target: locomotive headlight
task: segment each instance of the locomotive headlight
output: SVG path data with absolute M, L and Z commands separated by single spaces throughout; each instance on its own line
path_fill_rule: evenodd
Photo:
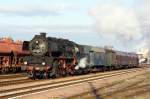
M 40 41 L 36 41 L 36 44 L 40 43 L 38 42 Z
M 27 61 L 25 61 L 24 64 L 27 65 Z
M 43 62 L 42 61 L 42 65 L 45 65 L 47 63 Z

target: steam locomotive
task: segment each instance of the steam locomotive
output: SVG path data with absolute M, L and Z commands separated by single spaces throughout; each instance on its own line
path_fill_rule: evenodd
M 78 74 L 83 74 L 91 72 L 100 71 L 110 70 L 114 69 L 129 68 L 138 66 L 138 55 L 134 53 L 130 53 L 118 51 L 97 47 L 90 46 L 86 45 L 80 45 L 74 42 L 70 41 L 66 39 L 60 39 L 52 37 L 46 37 L 46 33 L 42 33 L 39 35 L 35 35 L 33 39 L 30 41 L 24 41 L 23 46 L 23 50 L 29 50 L 31 55 L 24 58 L 24 63 L 27 67 L 27 72 L 28 76 L 34 79 L 39 78 L 54 78 L 58 77 L 63 76 Z

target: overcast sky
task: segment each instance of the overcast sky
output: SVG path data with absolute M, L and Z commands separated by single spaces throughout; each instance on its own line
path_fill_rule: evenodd
M 150 18 L 149 9 L 150 4 L 149 0 L 0 0 L 0 37 L 6 36 L 10 36 L 15 39 L 28 40 L 32 38 L 34 34 L 38 34 L 40 32 L 44 32 L 48 33 L 48 36 L 53 36 L 63 38 L 67 38 L 81 44 L 91 45 L 98 46 L 102 46 L 109 45 L 114 46 L 115 49 L 129 51 L 136 51 L 139 47 L 143 47 L 147 46 L 147 42 L 149 42 L 149 26 Z

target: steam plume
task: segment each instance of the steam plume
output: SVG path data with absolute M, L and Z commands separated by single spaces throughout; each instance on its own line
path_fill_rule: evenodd
M 124 5 L 119 4 L 116 2 L 112 0 L 111 2 L 103 4 L 98 4 L 92 8 L 91 7 L 90 14 L 95 21 L 94 28 L 94 30 L 107 39 L 111 38 L 115 41 L 112 42 L 119 42 L 119 44 L 121 47 L 125 47 L 132 50 L 133 52 L 133 50 L 141 54 L 144 54 L 144 56 L 149 58 L 150 60 L 150 46 L 149 48 L 150 40 L 150 32 L 149 34 L 150 28 L 150 13 L 149 15 L 150 7 L 150 1 L 148 0 L 133 0 L 134 2 L 134 3 L 133 7 L 128 7 Z M 122 0 L 118 0 L 120 1 Z
M 79 64 L 74 68 L 77 70 L 80 68 L 85 68 L 87 65 L 87 58 L 85 57 L 83 58 L 81 58 L 79 62 Z

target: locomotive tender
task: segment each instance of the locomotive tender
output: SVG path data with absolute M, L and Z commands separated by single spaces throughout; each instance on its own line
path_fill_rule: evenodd
M 27 72 L 29 76 L 29 77 L 34 78 L 34 79 L 38 77 L 47 78 L 62 76 L 78 74 L 89 73 L 87 72 L 98 71 L 103 71 L 107 70 L 125 68 L 134 67 L 138 66 L 138 55 L 134 53 L 130 53 L 112 50 L 103 48 L 90 46 L 86 45 L 80 45 L 66 39 L 61 39 L 50 37 L 46 37 L 46 33 L 42 33 L 39 35 L 35 35 L 33 39 L 30 41 L 24 41 L 23 46 L 23 50 L 29 50 L 31 54 L 31 55 L 24 58 L 24 63 L 27 67 Z

